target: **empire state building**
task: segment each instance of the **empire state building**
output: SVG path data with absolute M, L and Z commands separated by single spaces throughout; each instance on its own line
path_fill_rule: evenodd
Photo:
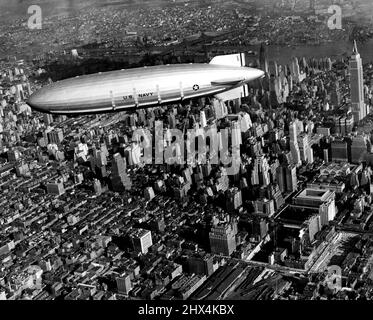
M 359 53 L 357 49 L 356 40 L 354 43 L 353 53 L 351 57 L 349 66 L 350 76 L 351 101 L 352 105 L 352 111 L 354 118 L 355 123 L 365 118 L 367 114 L 367 110 L 364 99 L 364 90 L 363 69 L 362 60 Z

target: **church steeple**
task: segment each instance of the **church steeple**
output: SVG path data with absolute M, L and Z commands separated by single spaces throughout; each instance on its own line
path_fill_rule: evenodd
M 353 54 L 356 55 L 358 54 L 358 52 L 356 40 L 354 40 Z

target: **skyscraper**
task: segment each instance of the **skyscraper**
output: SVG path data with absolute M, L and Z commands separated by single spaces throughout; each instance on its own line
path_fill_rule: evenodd
M 64 137 L 63 130 L 60 128 L 47 132 L 47 135 L 49 143 L 54 144 L 59 144 L 63 141 Z
M 331 151 L 332 159 L 333 161 L 346 162 L 348 161 L 348 147 L 347 142 L 341 139 L 336 140 L 331 142 Z
M 231 223 L 224 223 L 218 224 L 213 226 L 209 234 L 211 252 L 217 254 L 221 254 L 229 256 L 236 250 L 236 244 L 235 233 L 234 228 Z
M 277 168 L 277 181 L 281 192 L 293 192 L 297 190 L 297 177 L 296 166 L 294 165 L 283 165 Z
M 281 102 L 280 95 L 280 87 L 279 78 L 273 75 L 271 75 L 270 78 L 269 86 L 270 96 L 270 103 L 271 107 L 276 108 L 277 108 L 282 101 Z
M 128 273 L 124 272 L 123 274 L 117 277 L 116 278 L 117 289 L 119 294 L 128 294 L 128 293 L 132 288 L 132 286 L 130 276 Z
M 196 254 L 186 260 L 186 265 L 187 263 L 189 273 L 193 273 L 199 275 L 204 275 L 209 276 L 214 272 L 213 265 L 213 256 L 209 254 L 203 255 Z
M 259 184 L 263 186 L 268 186 L 270 182 L 269 170 L 269 166 L 267 158 L 265 156 L 261 155 L 256 157 L 253 164 L 253 168 L 251 178 L 252 185 L 257 185 Z
M 295 81 L 299 83 L 300 81 L 300 69 L 299 62 L 297 57 L 293 57 L 292 59 L 291 66 L 292 75 L 293 75 Z
M 296 189 L 297 191 L 297 181 L 296 167 L 291 165 L 290 165 L 285 168 L 286 182 L 286 188 L 288 192 L 294 192 Z
M 53 123 L 53 116 L 50 114 L 44 114 L 43 117 L 45 125 L 48 126 L 52 123 Z
M 204 110 L 200 111 L 200 124 L 202 128 L 206 127 L 207 125 L 206 114 Z
M 356 41 L 354 42 L 353 53 L 350 60 L 349 70 L 350 72 L 350 83 L 351 95 L 352 111 L 354 118 L 355 122 L 359 121 L 364 118 L 367 114 L 364 99 L 364 90 L 363 69 L 362 60 L 359 53 L 357 49 Z
M 341 102 L 341 99 L 340 86 L 338 81 L 334 81 L 331 85 L 330 92 L 331 101 L 332 105 L 337 106 L 339 106 Z
M 98 179 L 94 179 L 93 187 L 95 192 L 95 194 L 100 195 L 102 192 L 102 188 L 101 183 Z
M 290 149 L 294 162 L 295 165 L 300 165 L 301 163 L 300 151 L 298 143 L 297 134 L 297 125 L 296 121 L 292 121 L 294 122 L 291 122 L 289 127 L 290 143 Z
M 47 189 L 47 193 L 49 194 L 60 195 L 65 193 L 65 190 L 63 182 L 60 180 L 52 182 L 46 184 Z
M 114 155 L 112 165 L 112 186 L 114 191 L 116 192 L 120 192 L 126 190 L 130 190 L 132 186 L 132 183 L 126 172 L 126 163 L 124 158 L 118 153 Z
M 229 212 L 233 212 L 239 208 L 242 204 L 242 195 L 241 190 L 240 190 L 237 188 L 233 188 L 229 190 L 228 189 L 226 203 L 227 211 Z
M 267 51 L 265 46 L 264 43 L 262 43 L 260 49 L 259 55 L 259 59 L 260 69 L 264 71 L 265 73 L 269 74 L 269 67 L 267 57 Z
M 314 11 L 315 9 L 316 4 L 316 0 L 310 0 L 309 5 L 310 10 Z
M 130 237 L 132 241 L 133 247 L 134 250 L 139 253 L 146 254 L 147 254 L 149 248 L 153 245 L 151 231 L 140 228 L 136 228 L 138 229 L 133 229 L 130 233 Z
M 360 163 L 364 158 L 367 152 L 367 146 L 365 137 L 361 135 L 352 138 L 351 153 L 351 162 L 354 163 Z

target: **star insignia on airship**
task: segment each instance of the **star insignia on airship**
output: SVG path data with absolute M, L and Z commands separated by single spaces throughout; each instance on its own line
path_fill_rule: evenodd
M 198 91 L 200 87 L 199 88 L 199 84 L 198 86 L 197 84 L 193 86 L 193 90 L 195 91 Z

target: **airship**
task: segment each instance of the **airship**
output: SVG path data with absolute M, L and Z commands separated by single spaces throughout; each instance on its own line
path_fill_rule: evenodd
M 55 82 L 42 88 L 31 95 L 27 102 L 30 107 L 40 112 L 54 114 L 84 114 L 123 111 L 130 109 L 145 108 L 158 106 L 206 96 L 216 95 L 239 87 L 264 76 L 264 72 L 258 69 L 234 65 L 230 65 L 221 56 L 217 56 L 208 64 L 177 64 L 146 67 L 98 73 L 90 75 L 86 75 Z

